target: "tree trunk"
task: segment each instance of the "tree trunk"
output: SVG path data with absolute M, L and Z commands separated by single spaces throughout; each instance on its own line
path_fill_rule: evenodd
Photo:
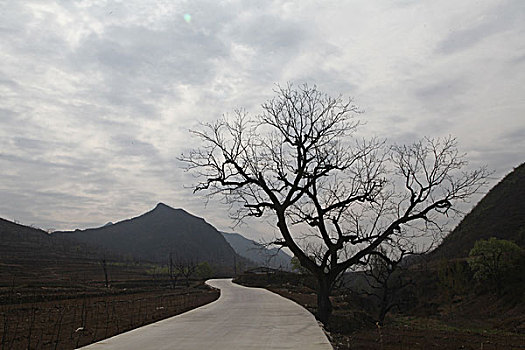
M 332 305 L 329 297 L 331 293 L 332 284 L 327 277 L 317 279 L 319 284 L 317 296 L 317 317 L 323 324 L 327 324 L 331 315 L 332 311 Z
M 102 259 L 102 266 L 104 274 L 105 280 L 105 287 L 108 288 L 109 288 L 109 284 L 108 275 L 106 259 L 104 259 L 106 258 Z
M 388 284 L 388 280 L 385 282 L 386 284 L 382 292 L 383 293 L 380 304 L 380 309 L 378 317 L 378 321 L 380 326 L 383 326 L 385 317 L 388 312 L 390 308 L 388 298 L 389 300 L 389 292 L 387 284 Z
M 381 326 L 385 325 L 384 324 L 384 320 L 388 311 L 387 307 L 386 306 L 382 306 L 378 316 L 378 324 Z

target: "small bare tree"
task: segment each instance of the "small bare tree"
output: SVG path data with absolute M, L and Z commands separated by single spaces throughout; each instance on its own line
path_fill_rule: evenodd
M 187 258 L 188 259 L 181 258 L 177 258 L 175 262 L 175 269 L 177 270 L 178 274 L 182 275 L 185 279 L 186 285 L 188 288 L 189 284 L 189 278 L 195 273 L 197 266 L 197 264 L 195 260 Z
M 101 259 L 101 266 L 103 270 L 104 274 L 104 282 L 105 288 L 109 288 L 109 281 L 107 265 L 106 257 L 104 255 Z
M 176 285 L 179 276 L 179 272 L 175 267 L 173 260 L 173 255 L 170 251 L 169 255 L 168 264 L 168 270 L 170 281 L 170 285 L 171 289 L 174 289 Z
M 487 172 L 484 168 L 464 172 L 466 161 L 458 152 L 454 138 L 420 140 L 411 145 L 400 145 L 388 147 L 384 141 L 374 139 L 367 141 L 354 137 L 360 122 L 354 118 L 359 111 L 352 101 L 328 96 L 316 88 L 305 85 L 298 88 L 289 85 L 277 88 L 275 97 L 262 105 L 262 113 L 251 119 L 244 110 L 236 110 L 233 118 L 224 117 L 212 124 L 204 124 L 201 130 L 191 131 L 203 142 L 201 147 L 181 156 L 188 169 L 203 181 L 195 185 L 195 191 L 207 191 L 209 196 L 220 196 L 231 204 L 233 218 L 240 221 L 249 216 L 259 217 L 269 214 L 275 216 L 281 237 L 274 243 L 289 248 L 304 267 L 311 271 L 318 281 L 318 318 L 325 323 L 331 314 L 332 306 L 329 298 L 336 279 L 348 268 L 364 262 L 384 241 L 398 237 L 417 241 L 426 236 L 438 234 L 445 223 L 439 218 L 454 212 L 453 205 L 475 193 L 486 182 Z
M 406 288 L 410 285 L 412 281 L 404 275 L 402 267 L 403 259 L 412 253 L 402 249 L 395 253 L 390 252 L 381 248 L 376 250 L 379 254 L 371 255 L 367 265 L 369 266 L 365 271 L 366 281 L 371 291 L 364 293 L 377 299 L 378 307 L 377 321 L 379 326 L 383 326 L 385 317 L 394 307 L 398 307 L 401 300 L 401 295 L 404 294 Z

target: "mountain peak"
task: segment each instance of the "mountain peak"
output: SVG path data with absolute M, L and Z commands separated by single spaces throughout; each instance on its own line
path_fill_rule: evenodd
M 157 211 L 161 210 L 163 211 L 168 210 L 172 211 L 176 210 L 176 209 L 169 206 L 161 202 L 159 202 L 152 211 Z
M 79 241 L 85 242 L 108 250 L 117 254 L 128 255 L 138 259 L 144 259 L 155 262 L 163 262 L 172 253 L 182 258 L 191 258 L 197 261 L 207 261 L 211 263 L 218 263 L 229 267 L 235 253 L 233 249 L 228 245 L 226 241 L 214 227 L 206 223 L 203 219 L 190 214 L 179 208 L 175 209 L 163 203 L 158 203 L 153 209 L 141 215 L 117 223 L 109 226 L 79 231 L 70 236 Z
M 174 208 L 161 202 L 159 202 L 155 207 L 154 209 L 149 212 L 159 213 L 172 214 L 176 213 L 190 216 L 204 221 L 204 219 L 200 217 L 198 217 L 192 214 L 181 208 Z

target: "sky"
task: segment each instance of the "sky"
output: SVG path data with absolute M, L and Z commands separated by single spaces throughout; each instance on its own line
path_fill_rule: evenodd
M 423 136 L 434 137 L 455 136 L 471 167 L 486 165 L 494 171 L 491 186 L 525 160 L 525 1 L 469 0 L 292 1 L 110 0 L 16 1 L 0 0 L 0 217 L 49 230 L 94 227 L 140 215 L 162 202 L 202 217 L 221 230 L 233 231 L 226 206 L 213 202 L 206 204 L 202 196 L 193 194 L 191 186 L 196 180 L 183 170 L 177 156 L 200 144 L 188 132 L 203 122 L 210 122 L 240 107 L 257 114 L 261 104 L 273 96 L 277 84 L 313 84 L 326 93 L 351 97 L 363 111 L 360 135 L 382 137 L 393 143 L 410 143 Z M 251 222 L 234 229 L 252 239 L 273 234 L 272 222 Z

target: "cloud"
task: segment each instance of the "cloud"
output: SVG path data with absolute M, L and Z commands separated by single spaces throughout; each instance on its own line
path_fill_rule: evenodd
M 151 158 L 157 156 L 159 152 L 152 144 L 138 140 L 132 137 L 120 134 L 112 137 L 112 144 L 115 145 L 116 150 L 115 151 L 123 156 L 141 156 L 147 158 Z
M 511 1 L 505 1 L 484 12 L 473 24 L 467 23 L 464 28 L 454 30 L 441 42 L 437 48 L 438 53 L 447 54 L 453 54 L 463 50 L 467 50 L 492 36 L 504 31 L 513 30 L 517 22 L 522 21 L 525 14 L 525 5 L 522 1 L 516 0 Z
M 2 108 L 0 108 L 0 120 L 2 123 L 3 124 L 11 123 L 15 121 L 16 113 L 10 110 Z
M 160 201 L 184 208 L 229 231 L 227 207 L 216 201 L 207 205 L 187 187 L 195 180 L 181 169 L 176 159 L 182 152 L 197 145 L 187 131 L 242 106 L 252 113 L 260 112 L 260 104 L 272 97 L 275 84 L 308 82 L 333 95 L 352 96 L 365 113 L 360 117 L 368 122 L 361 130 L 363 136 L 387 137 L 390 142 L 411 142 L 422 136 L 456 135 L 475 164 L 485 163 L 504 172 L 521 162 L 525 145 L 519 141 L 523 127 L 523 84 L 525 73 L 521 66 L 525 52 L 522 42 L 524 5 L 521 1 L 485 2 L 448 0 L 426 4 L 416 1 L 345 2 L 341 1 L 318 2 L 176 1 L 72 1 L 51 3 L 34 0 L 7 3 L 0 15 L 0 96 L 0 197 L 0 215 L 45 227 L 61 229 L 94 226 L 140 214 Z M 243 229 L 253 235 L 274 235 L 269 223 L 252 222 Z M 191 22 L 184 21 L 184 14 L 191 14 Z
M 505 132 L 501 137 L 501 139 L 508 142 L 516 145 L 523 144 L 525 143 L 525 127 L 523 127 L 518 129 Z

